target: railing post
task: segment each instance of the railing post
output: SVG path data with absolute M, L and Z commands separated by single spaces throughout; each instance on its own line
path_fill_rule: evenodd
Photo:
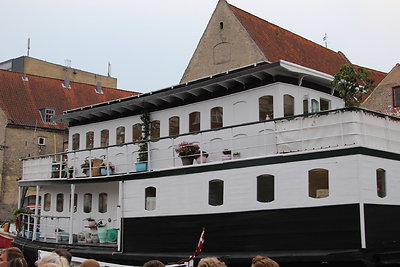
M 26 225 L 27 223 L 27 228 L 26 232 L 27 234 L 27 238 L 29 238 L 30 228 L 31 230 L 30 225 L 30 219 L 31 219 L 29 214 L 26 214 L 27 221 L 26 219 L 27 222 Z
M 176 159 L 175 146 L 175 138 L 171 138 L 172 142 L 172 150 L 173 161 L 172 163 L 174 168 L 176 165 L 176 161 L 175 157 Z
M 22 194 L 21 190 L 21 186 L 18 186 L 18 206 L 17 207 L 18 209 L 21 208 L 21 196 Z
M 200 160 L 200 164 L 203 164 L 203 159 L 202 161 L 203 153 L 203 147 L 202 149 L 203 145 L 203 137 L 201 132 L 200 135 L 200 145 L 199 143 L 200 147 L 200 156 L 199 154 Z
M 32 237 L 32 241 L 36 239 L 37 226 L 38 222 L 38 212 L 39 198 L 39 194 L 40 186 L 36 186 L 35 206 L 34 217 L 34 221 Z
M 56 236 L 56 243 L 60 242 L 59 241 L 59 218 L 56 218 L 56 232 L 55 230 Z
M 76 151 L 74 151 L 73 154 L 74 159 L 73 162 L 73 173 L 72 178 L 76 178 L 76 172 L 77 168 L 76 163 Z
M 233 127 L 230 127 L 230 151 L 231 161 L 233 158 L 233 152 L 234 154 L 233 149 L 234 149 L 233 144 Z
M 130 164 L 129 155 L 128 150 L 129 152 L 128 145 L 128 144 L 125 145 L 126 149 L 126 173 L 128 174 L 130 171 Z M 110 171 L 108 169 L 110 168 L 107 168 L 107 174 L 108 176 Z
M 91 152 L 93 151 L 89 150 L 89 177 L 92 177 L 92 162 L 91 161 L 92 157 Z
M 67 243 L 72 244 L 73 242 L 73 218 L 75 203 L 75 196 L 74 198 L 75 190 L 75 184 L 71 184 L 71 192 L 70 209 L 69 227 L 69 242 Z
M 117 242 L 117 251 L 121 251 L 121 235 L 122 223 L 123 205 L 123 185 L 124 185 L 122 181 L 120 181 L 118 185 L 119 185 L 118 199 L 117 212 L 118 231 Z
M 50 218 L 47 217 L 45 217 L 40 220 L 44 220 L 43 225 L 43 229 L 47 229 L 46 230 L 44 233 L 44 241 L 47 241 L 47 234 L 48 226 L 47 228 L 48 223 L 48 219 Z
M 109 149 L 110 148 L 106 147 L 105 160 L 104 158 L 105 162 L 106 170 L 106 174 L 108 177 L 110 173 L 109 170 L 108 161 L 109 163 Z
M 150 142 L 149 140 L 145 141 L 147 142 L 147 146 L 148 160 L 148 171 L 152 169 L 151 166 L 152 165 L 151 162 L 151 157 L 150 153 L 151 155 L 150 150 L 151 150 L 150 147 Z

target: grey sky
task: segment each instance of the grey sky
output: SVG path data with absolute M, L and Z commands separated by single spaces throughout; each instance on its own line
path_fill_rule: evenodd
M 108 62 L 110 60 L 112 76 L 118 78 L 118 88 L 142 92 L 152 91 L 178 84 L 181 77 L 213 12 L 218 0 L 112 0 L 70 0 L 66 1 L 52 0 L 0 0 L 0 11 L 2 23 L 0 30 L 0 62 L 27 54 L 27 38 L 31 38 L 30 56 L 63 65 L 66 59 L 70 59 L 74 68 L 106 75 Z M 255 15 L 322 45 L 325 31 L 328 35 L 328 47 L 335 51 L 342 51 L 355 64 L 387 72 L 396 64 L 400 62 L 400 40 L 398 16 L 400 9 L 400 0 L 279 0 L 230 0 L 228 2 Z

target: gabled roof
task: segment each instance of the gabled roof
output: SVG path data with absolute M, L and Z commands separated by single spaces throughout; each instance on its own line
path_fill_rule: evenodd
M 233 13 L 247 31 L 269 62 L 275 62 L 281 59 L 325 73 L 333 75 L 339 71 L 342 65 L 348 63 L 354 67 L 358 67 L 349 61 L 342 52 L 336 52 L 313 42 L 249 13 L 230 4 L 227 4 Z M 376 85 L 385 77 L 386 73 L 370 69 L 367 69 L 375 80 Z
M 23 74 L 15 72 L 0 70 L 0 106 L 7 118 L 10 124 L 59 129 L 63 129 L 67 127 L 63 124 L 59 123 L 55 124 L 48 124 L 43 122 L 39 110 L 46 108 L 54 108 L 57 115 L 62 114 L 64 110 L 67 110 L 79 107 L 131 96 L 137 93 L 116 89 L 102 88 L 103 94 L 96 93 L 96 86 L 72 82 L 70 84 L 70 88 L 64 88 L 63 84 L 63 80 L 47 78 L 33 75 L 25 75 L 26 81 L 23 80 Z

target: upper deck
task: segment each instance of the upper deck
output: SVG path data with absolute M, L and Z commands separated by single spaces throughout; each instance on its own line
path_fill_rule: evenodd
M 342 148 L 352 146 L 358 146 L 396 153 L 400 153 L 400 142 L 398 138 L 400 131 L 400 119 L 371 111 L 355 108 L 348 108 L 275 119 L 189 133 L 175 136 L 152 139 L 148 142 L 148 152 L 147 171 L 153 171 L 193 167 L 202 164 L 218 164 L 228 160 L 239 160 L 263 157 L 271 157 L 283 154 Z M 112 176 L 125 176 L 142 170 L 138 170 L 135 164 L 139 155 L 139 141 L 90 149 L 78 150 L 62 153 L 29 158 L 23 160 L 23 175 L 21 183 L 48 180 L 55 182 L 66 179 L 90 179 L 94 181 Z M 199 151 L 192 157 L 193 165 L 189 166 L 184 166 L 176 150 L 182 142 L 190 142 L 199 146 Z M 206 155 L 208 156 L 206 160 L 193 161 L 197 157 Z M 114 168 L 107 168 L 100 163 L 110 163 Z M 81 165 L 86 161 L 90 166 L 85 167 Z

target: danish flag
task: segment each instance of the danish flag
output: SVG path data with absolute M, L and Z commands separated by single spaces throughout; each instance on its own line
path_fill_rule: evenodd
M 170 264 L 179 264 L 190 261 L 191 260 L 197 257 L 200 253 L 202 249 L 205 239 L 205 229 L 204 226 L 198 243 L 195 251 L 193 255 L 192 255 L 188 258 L 186 258 L 174 263 L 167 263 Z

